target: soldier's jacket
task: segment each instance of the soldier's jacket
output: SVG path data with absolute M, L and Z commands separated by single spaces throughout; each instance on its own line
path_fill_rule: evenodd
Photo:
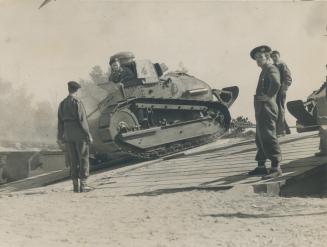
M 278 106 L 276 101 L 276 97 L 279 90 L 281 84 L 280 81 L 280 73 L 278 69 L 275 65 L 270 64 L 266 64 L 262 69 L 259 79 L 256 91 L 256 95 L 254 96 L 255 116 L 258 117 L 264 117 L 263 114 L 266 116 L 271 117 L 276 120 L 278 116 Z
M 281 85 L 283 85 L 282 89 L 285 90 L 287 90 L 290 85 L 292 84 L 292 80 L 291 73 L 288 67 L 284 62 L 280 62 L 279 64 L 275 64 L 278 68 L 280 72 L 280 81 Z
M 73 96 L 69 95 L 60 103 L 58 111 L 58 134 L 57 139 L 66 142 L 78 142 L 89 141 L 91 137 L 87 120 L 85 109 L 81 101 Z
M 327 125 L 321 125 L 321 127 L 319 129 L 320 143 L 319 148 L 321 152 L 327 155 Z
M 136 77 L 133 72 L 129 69 L 121 66 L 119 71 L 112 72 L 109 78 L 109 80 L 116 83 L 121 82 L 123 82 L 122 83 L 132 79 Z
M 324 124 L 325 128 L 324 126 L 325 130 L 327 127 L 327 82 L 325 82 L 321 88 L 316 100 L 317 100 L 317 121 L 322 127 Z

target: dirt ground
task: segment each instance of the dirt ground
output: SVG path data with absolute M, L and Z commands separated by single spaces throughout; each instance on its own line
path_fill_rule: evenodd
M 173 246 L 179 247 L 204 246 L 225 246 L 229 247 L 238 246 L 246 247 L 265 246 L 326 246 L 327 232 L 327 199 L 313 198 L 284 198 L 253 194 L 251 186 L 239 186 L 227 191 L 193 191 L 152 195 L 124 195 L 114 190 L 102 188 L 88 193 L 72 194 L 70 181 L 43 188 L 0 196 L 0 246 L 26 247 L 49 246 L 154 246 L 158 247 Z M 99 174 L 92 177 L 93 181 L 101 177 L 105 178 L 105 174 Z

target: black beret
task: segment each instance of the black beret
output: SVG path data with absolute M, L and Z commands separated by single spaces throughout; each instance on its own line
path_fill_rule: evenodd
M 77 89 L 81 88 L 81 85 L 75 81 L 70 81 L 69 80 L 68 85 L 69 88 L 73 88 Z
M 250 53 L 251 58 L 255 60 L 255 54 L 259 52 L 264 53 L 271 52 L 271 48 L 269 46 L 263 45 L 261 46 L 259 46 L 253 49 Z

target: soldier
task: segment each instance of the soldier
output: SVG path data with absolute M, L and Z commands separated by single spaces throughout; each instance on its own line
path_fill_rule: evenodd
M 280 72 L 281 80 L 281 86 L 277 96 L 277 102 L 279 109 L 279 114 L 277 124 L 277 135 L 281 135 L 290 134 L 290 129 L 285 119 L 285 107 L 287 90 L 292 83 L 292 80 L 291 73 L 288 67 L 285 63 L 280 60 L 280 53 L 276 50 L 271 52 L 271 57 L 274 63 L 278 68 Z
M 76 81 L 70 81 L 68 84 L 69 95 L 60 103 L 58 111 L 58 143 L 65 143 L 65 147 L 67 154 L 66 159 L 69 158 L 65 163 L 69 163 L 71 171 L 71 175 L 73 182 L 73 188 L 74 192 L 86 192 L 92 190 L 87 184 L 87 179 L 89 175 L 89 144 L 92 143 L 92 137 L 90 133 L 85 110 L 83 104 L 76 96 L 78 89 L 82 87 Z
M 116 58 L 110 63 L 111 69 L 111 74 L 108 80 L 116 83 L 120 83 L 119 82 L 123 83 L 134 78 L 135 78 L 135 76 L 133 72 L 129 69 L 125 67 L 122 67 L 120 63 L 118 58 Z
M 319 129 L 319 135 L 320 139 L 319 152 L 315 153 L 315 156 L 320 157 L 327 156 L 327 125 L 322 125 Z
M 4 170 L 6 163 L 7 159 L 7 155 L 5 153 L 4 155 L 0 155 L 0 185 L 6 183 L 7 181 L 6 177 L 5 179 L 4 176 Z
M 252 59 L 256 60 L 257 64 L 262 70 L 259 79 L 254 100 L 256 124 L 256 137 L 257 153 L 255 158 L 259 165 L 254 170 L 249 172 L 249 175 L 264 175 L 264 178 L 273 178 L 282 175 L 282 171 L 280 167 L 281 153 L 276 133 L 276 123 L 278 116 L 278 107 L 276 102 L 276 98 L 280 85 L 280 74 L 277 67 L 271 64 L 269 64 L 265 53 L 272 51 L 269 46 L 260 46 L 253 49 L 250 54 Z M 271 168 L 270 175 L 265 164 L 267 159 L 271 160 Z
M 319 157 L 323 156 L 327 156 L 327 106 L 327 78 L 326 76 L 326 81 L 323 85 L 321 89 L 320 95 L 321 95 L 317 100 L 317 116 L 318 124 L 320 125 L 319 129 L 320 143 L 319 147 L 320 151 L 318 153 L 314 154 Z M 327 69 L 327 64 L 326 67 Z

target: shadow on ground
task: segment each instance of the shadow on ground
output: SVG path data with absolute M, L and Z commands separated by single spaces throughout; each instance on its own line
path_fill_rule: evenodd
M 193 187 L 175 188 L 166 189 L 162 189 L 146 192 L 132 194 L 128 194 L 124 196 L 157 196 L 165 194 L 169 194 L 176 193 L 193 191 L 197 190 L 198 191 L 220 191 L 230 189 L 232 188 L 232 186 L 228 186 L 210 187 L 199 187 L 195 186 Z
M 247 219 L 256 218 L 274 218 L 293 217 L 314 216 L 317 215 L 326 215 L 327 213 L 327 211 L 323 211 L 323 212 L 312 213 L 304 214 L 291 214 L 281 215 L 263 214 L 248 214 L 237 212 L 239 213 L 232 213 L 228 214 L 228 213 L 214 214 L 200 215 L 203 217 L 208 217 L 227 218 L 243 218 Z

